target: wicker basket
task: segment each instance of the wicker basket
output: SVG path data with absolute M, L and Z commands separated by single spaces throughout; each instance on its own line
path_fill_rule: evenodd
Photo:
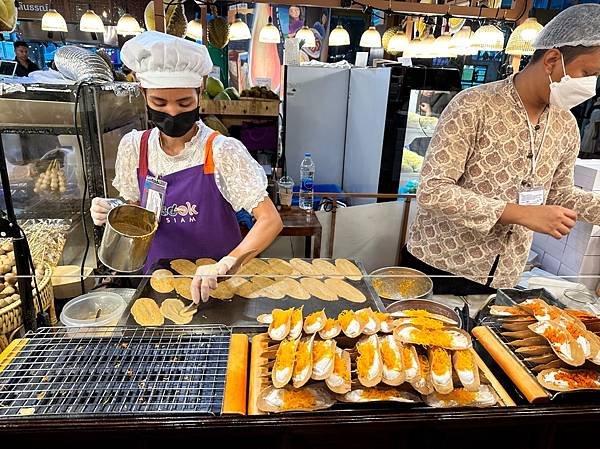
M 23 324 L 21 305 L 21 300 L 18 300 L 5 307 L 0 309 L 0 352 L 6 347 Z M 38 283 L 39 292 L 43 310 L 49 312 L 50 320 L 50 325 L 57 325 L 57 320 L 54 302 L 54 296 L 51 281 L 52 270 L 48 264 L 44 264 L 44 276 Z M 38 309 L 38 303 L 34 289 L 34 302 L 37 311 Z

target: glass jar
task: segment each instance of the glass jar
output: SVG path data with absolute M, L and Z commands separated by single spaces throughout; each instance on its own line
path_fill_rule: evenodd
M 568 308 L 591 312 L 597 314 L 600 309 L 598 302 L 594 294 L 586 290 L 580 289 L 565 289 L 561 302 Z

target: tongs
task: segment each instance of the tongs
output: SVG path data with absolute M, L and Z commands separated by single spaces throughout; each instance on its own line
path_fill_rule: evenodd
M 217 278 L 217 282 L 220 282 L 224 280 L 226 276 L 230 276 L 236 274 L 241 267 L 251 256 L 257 252 L 256 248 L 243 253 L 240 257 L 237 258 L 235 262 L 232 266 L 226 273 L 226 274 Z M 192 302 L 191 304 L 187 306 L 182 309 L 181 314 L 188 314 L 190 313 L 195 314 L 202 303 L 203 302 L 196 303 Z

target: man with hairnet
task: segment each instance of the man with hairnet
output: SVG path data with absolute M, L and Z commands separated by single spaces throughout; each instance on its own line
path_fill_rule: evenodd
M 559 239 L 568 234 L 578 219 L 600 225 L 600 196 L 573 187 L 573 174 L 580 143 L 577 123 L 569 109 L 595 95 L 596 80 L 600 72 L 600 4 L 583 4 L 567 8 L 547 24 L 535 41 L 535 51 L 528 66 L 521 72 L 504 80 L 463 91 L 452 100 L 441 116 L 423 165 L 417 198 L 419 210 L 411 228 L 407 246 L 403 250 L 403 264 L 440 277 L 434 279 L 434 293 L 477 294 L 514 286 L 520 277 L 530 249 L 533 230 Z

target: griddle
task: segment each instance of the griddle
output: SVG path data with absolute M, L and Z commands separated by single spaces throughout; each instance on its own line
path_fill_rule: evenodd
M 173 326 L 151 329 L 138 326 L 134 328 L 97 327 L 93 328 L 42 328 L 34 333 L 28 333 L 8 364 L 0 365 L 0 417 L 40 417 L 74 415 L 134 415 L 186 413 L 218 414 L 222 411 L 231 330 L 223 326 Z
M 335 301 L 324 301 L 314 297 L 307 300 L 300 300 L 287 296 L 279 300 L 264 298 L 249 299 L 236 296 L 229 300 L 220 300 L 212 298 L 206 303 L 201 305 L 190 324 L 200 324 L 216 323 L 234 327 L 243 326 L 257 326 L 256 318 L 262 314 L 269 313 L 276 308 L 285 309 L 303 306 L 303 312 L 304 316 L 316 311 L 324 309 L 327 317 L 336 317 L 343 310 L 358 310 L 369 307 L 375 310 L 384 312 L 385 308 L 368 279 L 364 277 L 359 281 L 344 280 L 362 292 L 367 299 L 362 303 L 355 303 L 342 299 Z M 160 305 L 165 299 L 178 297 L 187 305 L 190 301 L 177 295 L 175 291 L 163 294 L 157 292 L 150 286 L 149 275 L 140 284 L 120 321 L 120 325 L 131 326 L 137 326 L 137 323 L 131 314 L 131 307 L 137 298 L 143 297 L 152 298 Z M 152 271 L 162 268 L 170 270 L 170 260 L 162 259 L 153 267 Z M 360 270 L 363 276 L 367 276 L 364 266 L 360 261 L 351 260 Z M 335 259 L 323 259 L 333 263 Z M 310 263 L 312 259 L 303 259 Z M 170 323 L 166 319 L 164 323 Z

